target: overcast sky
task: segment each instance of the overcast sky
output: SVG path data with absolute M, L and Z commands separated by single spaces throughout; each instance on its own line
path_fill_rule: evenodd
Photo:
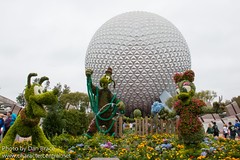
M 60 82 L 62 85 L 66 84 L 71 87 L 71 91 L 86 92 L 85 63 L 85 57 L 88 45 L 95 32 L 103 23 L 117 15 L 131 11 L 145 11 L 157 14 L 165 18 L 174 24 L 180 31 L 186 40 L 191 53 L 192 68 L 196 73 L 195 82 L 198 91 L 205 90 L 212 90 L 217 92 L 218 96 L 222 95 L 224 99 L 231 99 L 232 97 L 240 95 L 240 32 L 240 1 L 236 0 L 148 0 L 20 0 L 0 0 L 0 94 L 15 101 L 17 96 L 23 91 L 27 81 L 27 76 L 30 72 L 34 72 L 38 73 L 39 77 L 46 76 L 50 77 L 51 88 Z

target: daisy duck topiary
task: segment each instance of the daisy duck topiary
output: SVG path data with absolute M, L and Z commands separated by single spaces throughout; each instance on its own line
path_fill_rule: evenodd
M 203 125 L 200 120 L 199 121 L 198 115 L 202 113 L 202 107 L 207 105 L 203 102 L 204 101 L 194 98 L 193 98 L 196 89 L 194 83 L 193 83 L 195 75 L 193 71 L 192 70 L 188 70 L 183 73 L 176 73 L 174 76 L 174 80 L 176 84 L 177 100 L 174 104 L 174 108 L 176 112 L 176 114 L 180 116 L 178 121 L 177 124 L 177 128 L 179 140 L 185 144 L 198 144 L 203 141 L 204 135 L 204 130 Z
M 35 73 L 30 73 L 27 79 L 27 83 L 24 94 L 26 102 L 26 105 L 24 109 L 22 109 L 13 125 L 12 125 L 3 139 L 0 145 L 0 156 L 5 155 L 13 152 L 12 147 L 17 134 L 22 137 L 32 137 L 32 146 L 21 148 L 23 152 L 28 152 L 30 148 L 34 148 L 41 151 L 45 153 L 56 154 L 65 153 L 60 149 L 55 148 L 45 136 L 43 130 L 39 127 L 40 118 L 46 116 L 47 113 L 45 109 L 45 105 L 51 105 L 57 102 L 57 98 L 58 90 L 49 91 L 43 92 L 43 87 L 41 86 L 44 81 L 49 79 L 45 77 L 40 78 L 39 83 L 35 83 L 31 84 L 31 77 L 38 75 Z M 20 152 L 20 148 L 18 148 Z

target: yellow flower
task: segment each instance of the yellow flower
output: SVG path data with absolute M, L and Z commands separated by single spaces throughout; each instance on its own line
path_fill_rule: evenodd
M 178 143 L 177 148 L 182 149 L 184 148 L 184 145 L 182 145 L 179 144 Z
M 124 148 L 123 147 L 121 152 L 123 152 L 128 151 Z
M 200 156 L 196 159 L 200 159 L 200 160 L 205 158 L 207 156 Z
M 150 159 L 151 159 L 152 156 L 151 155 L 147 153 L 147 158 Z
M 151 151 L 155 150 L 151 147 L 147 146 L 147 150 Z

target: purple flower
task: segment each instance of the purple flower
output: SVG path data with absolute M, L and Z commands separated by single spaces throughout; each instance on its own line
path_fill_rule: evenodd
M 163 148 L 167 148 L 167 144 L 161 144 L 162 149 Z
M 115 149 L 116 145 L 114 145 L 110 142 L 106 142 L 105 144 L 101 144 L 100 147 L 104 148 Z
M 201 154 L 201 156 L 206 156 L 207 154 L 206 150 L 205 152 L 204 150 Z
M 78 147 L 83 148 L 84 146 L 84 144 L 80 143 L 82 144 L 77 144 L 76 147 Z
M 167 145 L 166 143 L 166 148 L 170 149 L 171 147 L 172 149 L 172 144 L 168 143 Z

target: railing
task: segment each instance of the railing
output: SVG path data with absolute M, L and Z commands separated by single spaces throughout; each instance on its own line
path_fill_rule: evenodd
M 115 133 L 117 137 L 122 137 L 123 135 L 123 117 L 121 116 L 117 118 L 115 124 Z
M 145 135 L 161 133 L 175 133 L 176 131 L 176 120 L 169 120 L 155 119 L 146 117 L 144 118 L 135 119 L 135 121 L 132 128 L 133 129 L 135 134 L 140 135 Z M 124 124 L 123 119 L 122 117 L 119 117 L 115 124 L 115 132 L 117 136 L 122 137 L 124 128 L 123 125 Z

